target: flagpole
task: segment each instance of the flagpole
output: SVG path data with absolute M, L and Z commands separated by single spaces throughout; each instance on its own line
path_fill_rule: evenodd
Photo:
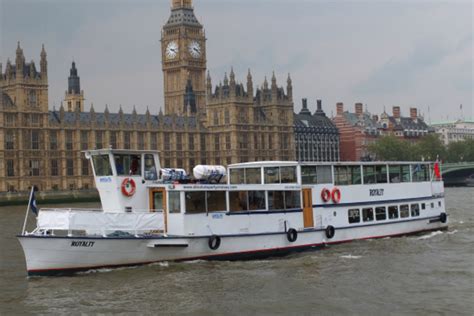
M 32 197 L 34 190 L 34 185 L 33 185 L 31 190 L 28 202 L 28 206 L 26 212 L 23 226 L 21 235 L 24 235 L 25 229 L 26 229 L 27 219 L 29 213 L 31 202 Z

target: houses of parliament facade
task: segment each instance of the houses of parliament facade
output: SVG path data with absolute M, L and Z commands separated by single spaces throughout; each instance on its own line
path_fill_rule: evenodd
M 0 192 L 13 191 L 26 191 L 33 184 L 41 190 L 85 189 L 94 187 L 91 167 L 81 151 L 96 148 L 116 148 L 160 151 L 162 167 L 181 167 L 190 172 L 195 164 L 228 164 L 246 161 L 265 160 L 295 160 L 292 84 L 289 75 L 285 87 L 278 87 L 275 75 L 256 89 L 249 69 L 245 83 L 237 82 L 233 71 L 218 85 L 213 85 L 206 63 L 206 40 L 203 27 L 195 17 L 191 0 L 172 0 L 171 14 L 161 33 L 162 61 L 164 80 L 164 112 L 154 116 L 147 110 L 145 114 L 138 114 L 134 108 L 132 113 L 124 113 L 122 108 L 111 112 L 107 106 L 104 112 L 95 112 L 93 106 L 86 110 L 84 106 L 84 93 L 81 89 L 78 69 L 73 61 L 64 100 L 59 109 L 49 109 L 48 90 L 48 67 L 47 54 L 43 45 L 38 68 L 34 61 L 27 62 L 19 42 L 16 51 L 15 64 L 8 60 L 5 69 L 0 65 Z

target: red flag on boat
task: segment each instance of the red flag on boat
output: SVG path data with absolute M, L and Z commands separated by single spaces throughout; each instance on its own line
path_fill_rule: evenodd
M 434 172 L 437 180 L 441 179 L 441 174 L 439 164 L 438 158 L 434 164 Z

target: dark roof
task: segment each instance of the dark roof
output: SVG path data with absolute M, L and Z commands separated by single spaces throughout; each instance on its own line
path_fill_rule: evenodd
M 164 28 L 167 28 L 175 26 L 184 25 L 200 27 L 202 27 L 202 26 L 197 19 L 194 14 L 194 12 L 192 8 L 178 8 L 176 9 L 172 9 L 171 14 L 167 22 L 164 26 Z
M 40 72 L 37 71 L 35 66 L 34 63 L 25 63 L 23 66 L 23 77 L 30 76 L 32 70 L 33 72 L 33 77 L 31 78 L 41 78 Z M 16 77 L 16 64 L 12 64 L 11 67 L 11 71 L 14 77 Z
M 402 117 L 398 120 L 392 116 L 389 116 L 389 118 L 390 122 L 394 125 L 394 129 L 405 130 L 431 130 L 431 129 L 423 120 L 418 118 L 416 121 L 409 117 Z
M 303 114 L 294 114 L 294 128 L 296 133 L 303 133 L 310 132 L 319 133 L 334 134 L 338 134 L 338 130 L 334 123 L 326 116 L 317 115 L 313 115 L 303 112 Z

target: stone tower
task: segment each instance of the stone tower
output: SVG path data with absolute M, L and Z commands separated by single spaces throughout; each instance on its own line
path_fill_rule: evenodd
M 202 118 L 205 112 L 206 92 L 205 80 L 206 64 L 206 52 L 205 43 L 206 39 L 203 27 L 199 22 L 195 16 L 192 4 L 192 0 L 172 0 L 171 14 L 166 24 L 163 26 L 161 38 L 162 54 L 162 64 L 164 79 L 164 88 L 165 114 L 171 115 L 172 114 L 190 116 L 199 114 Z
M 70 75 L 68 79 L 68 89 L 65 93 L 65 98 L 63 102 L 63 106 L 68 112 L 77 111 L 81 112 L 84 111 L 84 92 L 80 88 L 80 78 L 78 75 L 77 69 L 74 60 L 70 70 Z

